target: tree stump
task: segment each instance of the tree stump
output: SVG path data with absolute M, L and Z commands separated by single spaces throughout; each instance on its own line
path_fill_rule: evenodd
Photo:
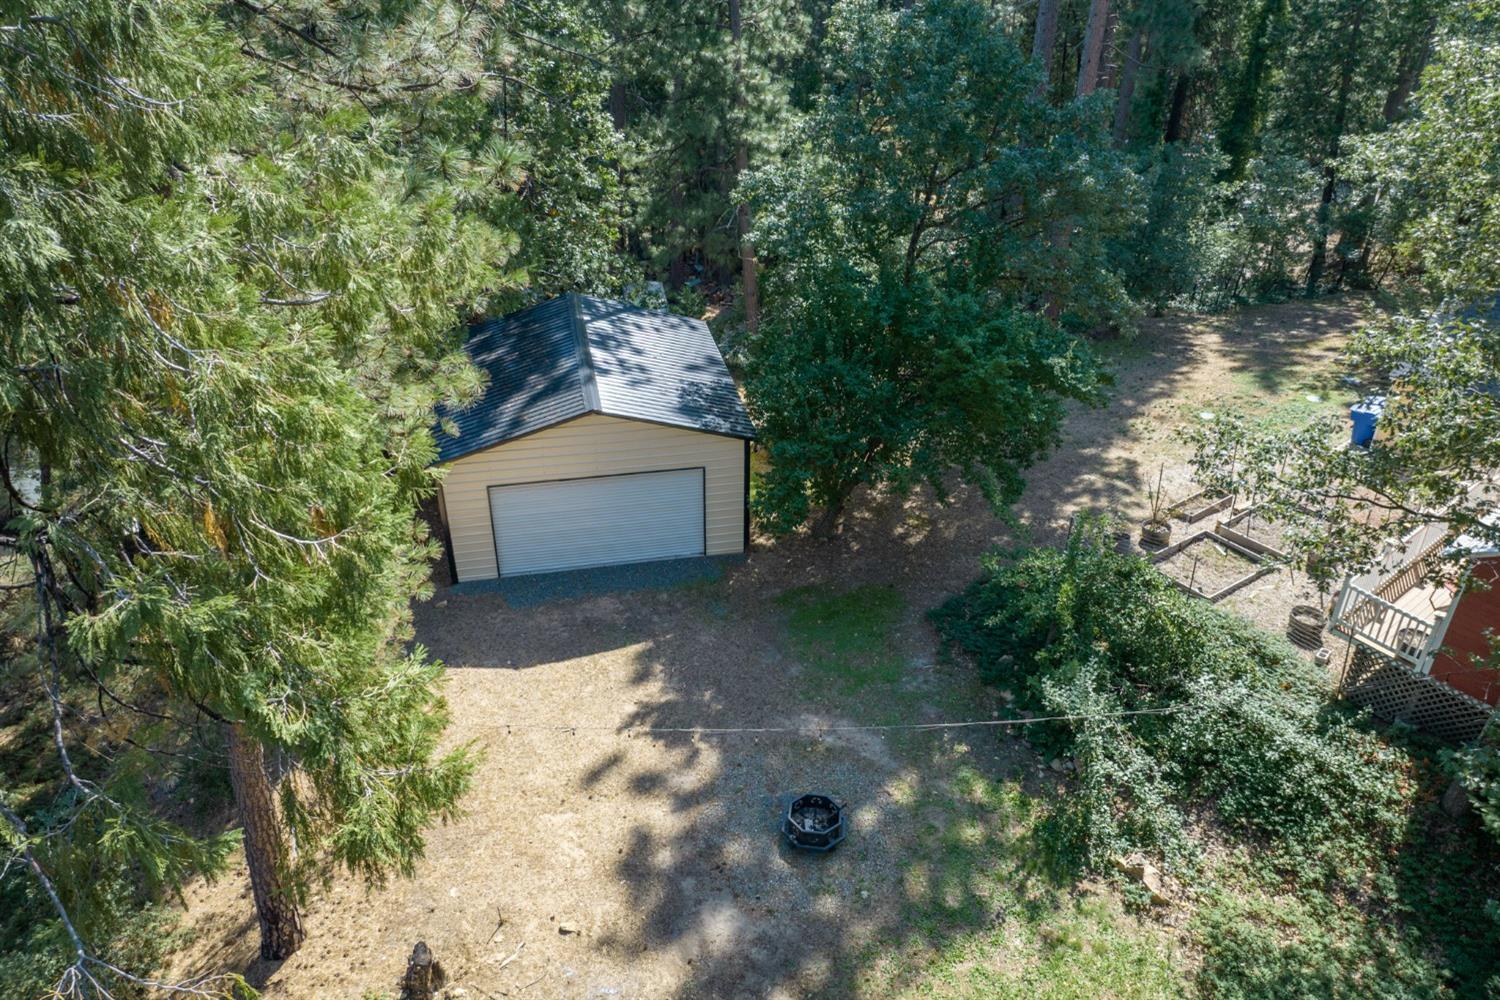
M 418 942 L 412 952 L 402 984 L 401 1000 L 434 1000 L 446 984 L 446 975 L 441 965 L 435 958 L 425 942 Z

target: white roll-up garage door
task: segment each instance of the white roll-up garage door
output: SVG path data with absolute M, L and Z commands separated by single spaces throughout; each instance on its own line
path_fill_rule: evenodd
M 704 550 L 704 469 L 690 469 L 491 487 L 489 493 L 500 576 L 506 576 L 702 555 Z

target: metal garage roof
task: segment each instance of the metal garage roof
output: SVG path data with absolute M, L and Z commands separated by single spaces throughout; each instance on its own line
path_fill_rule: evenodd
M 487 371 L 490 381 L 482 397 L 466 409 L 439 412 L 458 427 L 457 437 L 438 432 L 439 461 L 448 461 L 592 412 L 742 438 L 754 438 L 754 429 L 720 353 L 705 322 L 609 300 L 571 293 L 471 327 L 466 347 L 473 363 Z

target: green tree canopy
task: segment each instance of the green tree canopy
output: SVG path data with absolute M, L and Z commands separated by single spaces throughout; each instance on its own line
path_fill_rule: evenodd
M 1355 338 L 1344 359 L 1349 370 L 1386 397 L 1379 441 L 1370 449 L 1333 450 L 1332 439 L 1347 439 L 1347 425 L 1337 418 L 1284 435 L 1265 436 L 1232 421 L 1198 432 L 1198 465 L 1205 478 L 1257 500 L 1294 525 L 1298 552 L 1325 578 L 1373 563 L 1386 541 L 1426 522 L 1445 521 L 1455 531 L 1500 542 L 1496 491 L 1480 488 L 1500 471 L 1500 321 L 1495 299 L 1500 287 L 1500 259 L 1495 250 L 1500 221 L 1500 78 L 1493 72 L 1500 49 L 1500 11 L 1492 2 L 1455 12 L 1444 23 L 1407 120 L 1362 145 L 1350 158 L 1367 177 L 1383 177 L 1383 198 L 1397 203 L 1386 222 L 1390 238 L 1416 278 L 1400 312 L 1373 322 Z
M 97 2 L 7 8 L 0 51 L 0 257 L 5 363 L 0 369 L 0 472 L 7 492 L 2 542 L 24 560 L 5 592 L 23 650 L 8 674 L 53 722 L 52 782 L 26 797 L 3 790 L 3 839 L 35 882 L 36 925 L 66 930 L 49 936 L 62 992 L 98 996 L 132 975 L 107 963 L 101 869 L 170 889 L 193 871 L 214 872 L 229 844 L 217 837 L 202 843 L 167 818 L 162 760 L 229 755 L 267 957 L 285 957 L 302 940 L 296 902 L 329 859 L 372 879 L 411 869 L 429 822 L 452 814 L 474 761 L 469 749 L 437 751 L 446 718 L 435 663 L 409 641 L 408 600 L 423 589 L 430 545 L 413 509 L 433 487 L 430 417 L 437 399 L 461 399 L 477 387 L 453 335 L 458 321 L 502 284 L 515 238 L 490 224 L 483 202 L 510 179 L 512 157 L 495 143 L 454 158 L 417 155 L 406 125 L 493 84 L 481 71 L 488 29 L 466 4 L 380 4 L 321 17 L 316 9 Z M 108 766 L 69 754 L 100 713 L 126 716 L 127 742 L 106 736 Z M 434 49 L 433 24 L 449 29 Z M 288 773 L 273 786 L 268 764 Z
M 803 522 L 812 506 L 824 507 L 823 531 L 831 527 L 855 486 L 883 484 L 903 491 L 922 479 L 941 490 L 942 478 L 956 465 L 998 504 L 1017 496 L 1020 472 L 1054 441 L 1065 398 L 1089 399 L 1101 380 L 1085 349 L 1043 313 L 1059 305 L 1064 323 L 1081 326 L 1125 314 L 1129 304 L 1108 262 L 1109 238 L 1130 223 L 1136 190 L 1103 131 L 1104 105 L 1089 101 L 1056 108 L 1032 96 L 1035 70 L 986 5 L 958 0 L 893 14 L 862 3 L 844 8 L 830 25 L 831 58 L 824 91 L 789 164 L 760 170 L 747 184 L 757 217 L 756 241 L 768 257 L 766 329 L 749 343 L 749 399 L 774 465 L 760 497 L 760 512 L 779 530 Z

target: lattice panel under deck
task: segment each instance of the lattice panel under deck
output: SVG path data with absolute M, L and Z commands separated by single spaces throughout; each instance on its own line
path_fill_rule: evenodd
M 1340 683 L 1340 694 L 1359 705 L 1366 706 L 1379 718 L 1406 723 L 1456 745 L 1472 743 L 1480 737 L 1493 712 L 1493 708 L 1428 676 L 1417 674 L 1388 657 L 1355 643 L 1351 645 Z

